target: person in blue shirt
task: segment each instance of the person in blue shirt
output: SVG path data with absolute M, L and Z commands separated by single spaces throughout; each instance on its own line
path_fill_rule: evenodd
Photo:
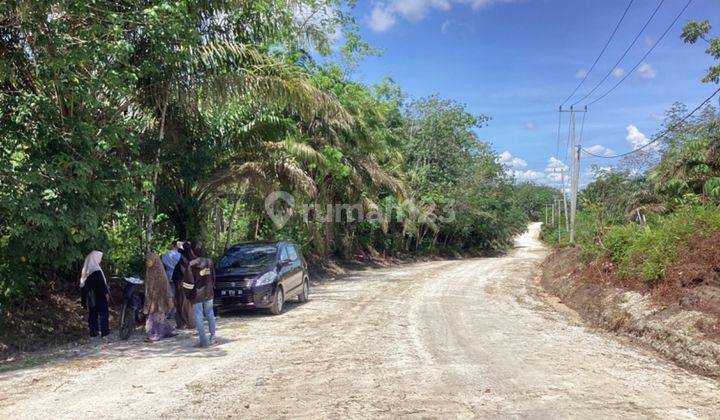
M 182 256 L 179 251 L 184 244 L 180 241 L 175 241 L 171 246 L 170 250 L 169 250 L 162 255 L 161 260 L 165 269 L 169 283 L 170 291 L 173 301 L 175 300 L 176 292 L 176 288 L 174 283 L 172 280 L 174 271 Z M 176 309 L 172 308 L 168 314 L 168 318 L 174 318 Z

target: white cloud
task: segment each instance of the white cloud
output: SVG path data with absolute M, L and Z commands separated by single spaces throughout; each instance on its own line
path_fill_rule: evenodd
M 536 127 L 535 123 L 531 122 L 527 122 L 525 125 L 525 128 L 529 130 L 534 130 Z
M 392 13 L 380 6 L 376 5 L 373 9 L 370 16 L 369 21 L 369 25 L 372 30 L 376 32 L 384 32 L 391 28 L 396 22 L 396 18 Z
M 620 78 L 624 76 L 625 74 L 625 70 L 621 68 L 618 67 L 612 70 L 612 75 L 617 78 Z
M 450 27 L 452 23 L 450 20 L 445 20 L 441 26 L 441 33 L 443 34 L 447 34 Z
M 575 74 L 575 77 L 580 79 L 584 78 L 588 75 L 588 71 L 584 69 L 580 69 L 582 70 L 578 70 Z
M 484 7 L 495 3 L 506 2 L 512 2 L 517 0 L 385 0 L 376 2 L 368 19 L 368 24 L 373 31 L 380 32 L 386 31 L 397 23 L 397 18 L 400 17 L 413 22 L 422 20 L 431 10 L 448 11 L 456 4 L 469 6 L 472 10 L 476 11 Z M 447 21 L 448 25 L 443 24 L 441 30 L 446 31 L 450 23 Z
M 627 133 L 626 139 L 630 144 L 634 150 L 647 145 L 650 141 L 637 127 L 631 124 L 626 127 Z M 656 142 L 652 145 L 645 148 L 651 150 L 657 150 L 658 146 Z
M 667 117 L 666 115 L 662 114 L 655 113 L 651 113 L 650 116 L 654 119 L 658 120 L 659 121 L 663 121 L 668 118 Z
M 554 157 L 550 157 L 545 168 L 545 172 L 547 175 L 547 179 L 553 182 L 557 182 L 561 181 L 562 177 L 561 171 L 566 171 L 565 181 L 568 179 L 567 172 L 569 168 L 567 165 L 560 160 Z
M 304 4 L 297 4 L 293 10 L 293 17 L 295 22 L 298 26 L 303 25 L 306 27 L 314 27 L 318 30 L 323 31 L 328 37 L 333 44 L 337 44 L 344 36 L 343 29 L 340 25 L 333 25 L 329 22 L 333 22 L 340 12 L 337 5 L 329 4 L 311 6 Z
M 470 5 L 471 8 L 476 11 L 486 6 L 488 6 L 499 1 L 503 1 L 503 0 L 458 0 L 457 2 L 462 4 L 466 4 Z M 508 0 L 504 0 L 506 3 L 507 1 Z
M 548 162 L 545 170 L 548 172 L 557 172 L 561 169 L 563 170 L 567 170 L 568 166 L 560 160 L 554 157 L 549 157 Z
M 644 79 L 652 79 L 656 77 L 656 70 L 648 63 L 643 62 L 639 67 L 638 66 L 637 72 L 640 77 Z
M 521 158 L 515 157 L 508 151 L 505 151 L 500 154 L 500 162 L 513 168 L 522 168 L 527 167 L 527 162 Z
M 586 147 L 585 150 L 596 155 L 605 156 L 612 156 L 616 154 L 614 151 L 604 146 L 600 145 L 592 145 L 594 146 Z
M 526 181 L 533 181 L 540 180 L 545 178 L 545 174 L 542 172 L 531 170 L 526 170 L 524 171 L 511 171 L 511 173 L 516 179 Z
M 425 17 L 430 9 L 438 9 L 442 11 L 446 11 L 450 9 L 451 5 L 449 0 L 395 0 L 390 3 L 390 9 L 411 21 L 417 21 Z
M 474 32 L 474 28 L 471 24 L 461 21 L 452 20 L 448 19 L 443 22 L 440 29 L 442 34 L 447 34 L 455 32 L 459 33 L 463 33 Z

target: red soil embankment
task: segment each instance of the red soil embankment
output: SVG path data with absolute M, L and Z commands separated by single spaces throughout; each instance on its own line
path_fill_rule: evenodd
M 578 248 L 562 248 L 555 251 L 544 261 L 541 283 L 544 288 L 561 299 L 564 304 L 573 309 L 590 324 L 622 334 L 652 349 L 680 365 L 707 376 L 720 378 L 720 290 L 718 283 L 720 268 L 720 248 L 711 246 L 720 236 L 692 240 L 688 249 L 667 271 L 665 278 L 654 287 L 639 280 L 622 279 L 616 274 L 614 265 L 609 261 L 595 261 L 587 265 L 580 262 Z

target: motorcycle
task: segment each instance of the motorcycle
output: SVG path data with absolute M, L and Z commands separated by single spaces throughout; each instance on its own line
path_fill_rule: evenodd
M 145 324 L 146 316 L 143 312 L 144 302 L 144 288 L 142 287 L 144 283 L 141 278 L 132 276 L 118 277 L 117 278 L 125 282 L 123 289 L 123 302 L 120 315 L 119 335 L 122 340 L 127 340 L 136 328 Z

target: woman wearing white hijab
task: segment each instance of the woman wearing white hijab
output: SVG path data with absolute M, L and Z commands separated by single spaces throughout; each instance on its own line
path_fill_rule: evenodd
M 108 287 L 106 279 L 100 265 L 103 255 L 101 251 L 92 251 L 86 258 L 82 270 L 80 279 L 81 297 L 81 301 L 83 308 L 88 309 L 88 318 L 89 332 L 91 337 L 97 337 L 99 332 L 104 337 L 109 334 Z

